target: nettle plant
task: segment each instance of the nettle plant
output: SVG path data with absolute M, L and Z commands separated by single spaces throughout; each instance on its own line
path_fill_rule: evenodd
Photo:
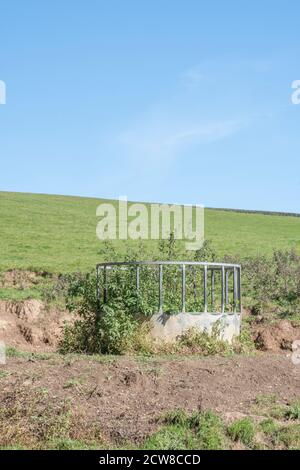
M 102 294 L 104 290 L 104 280 L 101 275 L 97 280 L 95 272 L 90 273 L 83 278 L 78 276 L 70 282 L 70 286 L 67 297 L 67 306 L 76 313 L 76 318 L 73 324 L 65 327 L 65 333 L 61 345 L 61 352 L 74 351 L 92 353 L 121 353 L 129 347 L 131 341 L 139 326 L 158 310 L 158 289 L 159 275 L 157 267 L 140 266 L 140 290 L 136 290 L 136 269 L 131 266 L 125 269 L 110 269 L 107 275 L 105 302 Z M 164 313 L 175 313 L 181 310 L 181 273 L 177 266 L 166 266 L 164 270 L 163 282 L 164 286 Z M 169 239 L 160 242 L 152 254 L 152 259 L 165 261 L 170 260 L 188 259 L 188 253 L 182 251 L 181 247 L 171 234 Z M 195 311 L 203 309 L 203 301 L 198 299 L 195 293 L 195 283 L 201 284 L 201 272 L 187 272 L 187 308 Z M 136 250 L 127 251 L 124 261 L 141 259 L 145 254 L 140 244 Z M 102 259 L 117 260 L 118 256 L 111 243 L 106 242 Z M 208 255 L 210 249 L 208 241 L 202 249 L 194 253 L 192 259 L 200 260 Z M 97 289 L 102 293 L 97 297 Z
M 136 283 L 136 265 L 112 267 L 106 270 L 106 277 L 102 271 L 97 278 L 95 273 L 91 273 L 84 278 L 78 277 L 70 283 L 70 288 L 68 294 L 68 307 L 76 312 L 76 319 L 72 325 L 66 326 L 61 348 L 62 352 L 73 351 L 91 353 L 106 353 L 117 354 L 136 347 L 132 343 L 138 331 L 141 335 L 141 325 L 148 325 L 147 321 L 154 313 L 158 313 L 160 305 L 159 290 L 159 265 L 139 265 L 139 290 Z M 160 241 L 149 257 L 154 261 L 177 261 L 181 260 L 192 261 L 216 261 L 216 255 L 209 242 L 205 242 L 201 249 L 195 252 L 187 252 L 182 250 L 182 246 L 171 234 L 168 240 Z M 164 265 L 163 274 L 163 312 L 169 314 L 176 314 L 182 311 L 182 274 L 180 265 Z M 204 279 L 204 272 L 201 266 L 187 266 L 185 276 L 186 296 L 185 307 L 188 312 L 204 312 L 204 298 L 202 294 Z M 124 261 L 142 260 L 146 250 L 139 244 L 136 249 L 127 251 Z M 111 242 L 106 242 L 102 259 L 111 261 L 120 260 Z M 215 308 L 219 310 L 221 303 L 221 275 L 216 274 L 215 284 L 216 292 L 214 300 Z M 208 292 L 208 302 L 213 302 Z
M 254 313 L 265 314 L 274 311 L 278 312 L 282 316 L 287 316 L 290 314 L 299 314 L 300 310 L 300 257 L 294 249 L 289 250 L 274 250 L 272 257 L 262 256 L 247 259 L 243 262 L 244 292 L 248 298 L 250 307 Z
M 141 325 L 146 324 L 151 315 L 158 312 L 159 298 L 158 294 L 159 276 L 157 267 L 140 266 L 140 289 L 136 290 L 136 268 L 130 265 L 127 269 L 110 269 L 108 275 L 106 302 L 103 297 L 104 279 L 100 276 L 99 281 L 100 297 L 97 299 L 97 281 L 95 271 L 86 275 L 79 274 L 69 277 L 67 297 L 67 307 L 75 312 L 74 323 L 65 327 L 64 337 L 61 343 L 61 352 L 106 353 L 119 354 L 131 349 L 134 341 L 142 334 Z M 243 296 L 245 306 L 249 308 L 253 314 L 259 313 L 267 318 L 270 314 L 275 319 L 284 316 L 294 318 L 300 313 L 300 256 L 294 250 L 276 251 L 270 256 L 259 256 L 242 260 L 243 280 Z M 210 241 L 206 241 L 200 250 L 193 252 L 184 251 L 181 244 L 171 235 L 169 239 L 162 241 L 149 253 L 141 243 L 133 250 L 126 247 L 126 254 L 121 261 L 129 261 L 151 259 L 155 261 L 190 260 L 215 262 L 220 261 Z M 181 308 L 181 273 L 177 266 L 164 266 L 163 283 L 163 312 L 168 313 L 177 313 Z M 203 312 L 203 300 L 201 295 L 197 296 L 197 289 L 201 288 L 203 280 L 201 270 L 188 269 L 186 273 L 186 311 Z M 115 249 L 111 242 L 105 242 L 100 256 L 104 262 L 120 261 L 120 251 Z M 220 300 L 216 294 L 215 305 L 216 311 L 220 306 Z M 216 293 L 220 290 L 220 280 L 216 277 Z M 225 257 L 226 261 L 237 261 L 232 258 Z

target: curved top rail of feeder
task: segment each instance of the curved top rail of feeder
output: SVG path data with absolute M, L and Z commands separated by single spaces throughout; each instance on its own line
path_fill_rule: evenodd
M 241 265 L 237 264 L 228 263 L 214 262 L 209 262 L 187 261 L 129 261 L 123 262 L 109 262 L 99 263 L 95 266 L 98 267 L 122 266 L 154 265 L 176 265 L 183 266 L 181 265 L 200 266 L 210 266 L 218 268 L 218 267 L 223 268 L 221 267 L 234 268 L 241 268 Z

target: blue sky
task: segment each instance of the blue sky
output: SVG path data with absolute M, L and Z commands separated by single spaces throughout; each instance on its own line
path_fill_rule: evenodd
M 0 4 L 0 79 L 6 82 L 8 103 L 0 106 L 0 190 L 105 197 L 128 196 L 129 200 L 139 200 L 184 203 L 201 203 L 208 206 L 300 212 L 300 106 L 291 104 L 292 82 L 300 77 L 300 4 L 296 1 L 177 1 L 173 0 L 131 1 L 19 1 L 11 0 Z

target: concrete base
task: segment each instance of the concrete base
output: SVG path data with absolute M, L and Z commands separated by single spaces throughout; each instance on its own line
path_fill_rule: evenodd
M 194 313 L 164 314 L 158 314 L 153 315 L 150 320 L 152 325 L 151 332 L 152 337 L 170 342 L 175 340 L 190 328 L 197 328 L 201 331 L 205 331 L 210 334 L 213 326 L 218 322 L 218 327 L 220 332 L 219 338 L 231 342 L 234 337 L 240 334 L 241 315 L 238 313 L 231 314 L 203 313 Z

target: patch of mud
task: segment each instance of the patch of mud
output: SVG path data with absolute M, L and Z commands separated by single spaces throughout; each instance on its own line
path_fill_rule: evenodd
M 280 320 L 277 324 L 273 325 L 265 325 L 257 326 L 254 331 L 254 339 L 257 349 L 264 351 L 269 351 L 276 352 L 284 350 L 292 350 L 292 343 L 296 340 L 300 340 L 300 327 L 295 325 L 291 322 L 287 320 Z
M 0 340 L 4 341 L 7 345 L 26 351 L 55 351 L 62 334 L 62 328 L 65 321 L 70 321 L 71 317 L 70 313 L 53 308 L 45 308 L 43 302 L 33 299 L 22 301 L 0 301 Z
M 20 358 L 9 358 L 7 364 L 2 369 L 8 373 L 1 379 L 0 398 L 0 407 L 5 405 L 8 396 L 18 390 L 30 387 L 32 391 L 47 390 L 47 394 L 44 398 L 45 402 L 54 397 L 58 401 L 69 400 L 74 411 L 84 417 L 86 426 L 92 426 L 96 423 L 107 440 L 118 445 L 128 442 L 141 443 L 145 437 L 159 428 L 161 424 L 161 417 L 170 410 L 183 409 L 189 413 L 199 410 L 210 409 L 223 416 L 226 422 L 249 415 L 253 416 L 257 395 L 276 396 L 279 404 L 291 403 L 300 397 L 300 367 L 293 364 L 290 358 L 279 355 L 258 352 L 256 357 L 212 358 L 184 358 L 176 359 L 158 358 L 138 360 L 128 357 L 117 358 L 110 362 L 98 362 L 91 357 L 70 359 L 55 355 L 43 360 Z M 23 407 L 29 407 L 28 403 L 24 402 Z

